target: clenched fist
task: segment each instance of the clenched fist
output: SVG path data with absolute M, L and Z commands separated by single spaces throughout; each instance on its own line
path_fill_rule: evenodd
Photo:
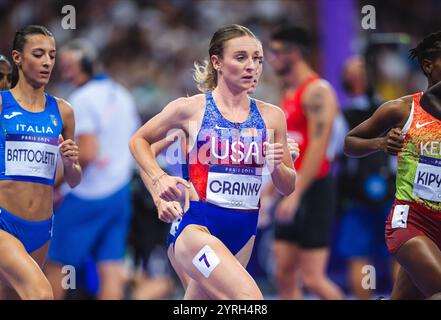
M 283 144 L 279 143 L 274 143 L 264 142 L 263 146 L 264 150 L 265 159 L 268 166 L 275 169 L 282 163 L 284 152 L 284 148 Z
M 287 137 L 287 141 L 289 150 L 292 158 L 293 162 L 295 162 L 299 156 L 300 152 L 299 147 L 297 143 L 294 139 Z
M 403 146 L 404 138 L 404 136 L 400 128 L 392 128 L 383 139 L 382 144 L 382 148 L 385 153 L 392 155 L 397 155 L 401 150 Z
M 74 141 L 70 139 L 64 140 L 63 136 L 60 134 L 58 139 L 59 143 L 59 151 L 62 158 L 63 164 L 66 168 L 67 167 L 71 166 L 78 161 L 79 155 L 79 150 L 78 146 Z

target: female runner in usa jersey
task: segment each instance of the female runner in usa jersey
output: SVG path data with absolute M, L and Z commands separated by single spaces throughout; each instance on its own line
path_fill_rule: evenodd
M 195 76 L 201 90 L 206 93 L 186 98 L 180 98 L 167 105 L 164 110 L 139 129 L 130 142 L 130 148 L 139 165 L 150 178 L 160 198 L 169 201 L 178 200 L 181 195 L 178 184 L 184 185 L 192 200 L 175 233 L 174 248 L 176 263 L 191 279 L 184 298 L 193 299 L 203 296 L 213 299 L 261 299 L 262 295 L 255 282 L 245 269 L 251 254 L 257 226 L 257 217 L 264 165 L 269 169 L 273 182 L 281 193 L 288 194 L 294 191 L 296 177 L 286 139 L 286 120 L 282 110 L 272 105 L 249 98 L 248 92 L 252 86 L 256 75 L 262 66 L 263 52 L 260 42 L 247 28 L 237 25 L 230 25 L 218 30 L 212 38 L 209 51 L 210 61 L 204 66 L 197 66 Z M 179 177 L 170 177 L 161 170 L 152 153 L 151 144 L 163 139 L 172 130 L 182 130 L 188 142 L 187 166 L 189 182 Z

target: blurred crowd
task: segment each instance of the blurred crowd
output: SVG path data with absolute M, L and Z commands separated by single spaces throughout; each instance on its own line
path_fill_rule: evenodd
M 132 91 L 143 118 L 148 118 L 158 112 L 167 101 L 182 94 L 195 94 L 196 88 L 191 78 L 192 62 L 206 60 L 208 39 L 218 26 L 233 22 L 244 24 L 251 28 L 264 42 L 267 38 L 269 30 L 280 22 L 289 21 L 304 25 L 317 37 L 327 37 L 333 30 L 321 30 L 317 7 L 324 4 L 332 6 L 342 0 L 291 1 L 287 0 L 240 0 L 236 1 L 196 0 L 132 0 L 58 1 L 52 0 L 30 1 L 18 1 L 2 0 L 0 4 L 0 25 L 3 35 L 0 41 L 0 52 L 9 52 L 14 31 L 23 25 L 38 23 L 47 26 L 54 34 L 59 46 L 74 37 L 82 37 L 90 40 L 97 46 L 109 72 L 114 78 Z M 355 52 L 363 49 L 372 33 L 403 33 L 416 40 L 426 33 L 441 27 L 434 13 L 441 9 L 439 1 L 412 1 L 357 1 L 353 1 L 357 35 L 350 47 Z M 405 55 L 401 60 L 385 52 L 378 67 L 380 73 L 378 77 L 389 83 L 381 84 L 386 99 L 408 92 L 407 88 L 421 88 L 422 77 L 414 74 L 416 66 L 409 66 Z M 274 103 L 278 100 L 278 89 L 269 68 L 265 69 L 257 94 Z M 376 30 L 364 30 L 360 28 L 361 9 L 366 3 L 376 8 Z M 64 5 L 72 5 L 76 11 L 76 29 L 63 29 L 61 23 L 61 11 Z M 52 82 L 54 94 L 66 91 L 54 78 Z M 314 51 L 313 62 L 320 68 L 320 51 Z

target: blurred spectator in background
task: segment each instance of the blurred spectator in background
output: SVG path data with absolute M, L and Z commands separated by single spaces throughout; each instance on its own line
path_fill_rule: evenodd
M 100 285 L 97 295 L 99 299 L 122 299 L 125 280 L 123 260 L 126 251 L 126 243 L 131 214 L 132 199 L 129 186 L 134 166 L 128 147 L 128 141 L 139 125 L 139 119 L 133 99 L 126 89 L 103 73 L 96 73 L 99 60 L 95 46 L 83 39 L 77 39 L 71 41 L 61 49 L 59 61 L 62 79 L 72 84 L 77 88 L 67 100 L 72 104 L 75 113 L 76 127 L 75 132 L 76 140 L 81 150 L 79 160 L 83 168 L 83 176 L 82 183 L 66 196 L 55 212 L 54 233 L 49 252 L 50 262 L 47 268 L 47 275 L 53 287 L 55 297 L 59 299 L 64 298 L 66 292 L 62 286 L 62 276 L 61 269 L 63 265 L 73 265 L 78 273 L 90 256 L 97 264 Z
M 158 219 L 158 210 L 152 195 L 146 189 L 138 171 L 134 175 L 131 183 L 133 192 L 133 220 L 131 226 L 129 241 L 129 246 L 133 255 L 134 270 L 131 289 L 130 298 L 137 300 L 155 300 L 169 297 L 173 292 L 175 279 L 172 276 L 173 272 L 168 261 L 166 239 L 170 228 L 169 224 Z M 159 161 L 166 171 L 166 165 L 165 161 Z
M 322 299 L 343 299 L 343 293 L 327 276 L 326 271 L 329 254 L 330 231 L 334 213 L 335 200 L 333 182 L 330 172 L 330 163 L 328 157 L 328 148 L 334 119 L 339 112 L 334 91 L 328 82 L 323 79 L 311 68 L 306 59 L 310 55 L 311 41 L 307 31 L 296 26 L 285 25 L 275 30 L 271 35 L 268 59 L 275 71 L 282 81 L 285 90 L 283 100 L 280 104 L 286 113 L 288 135 L 298 143 L 300 150 L 300 158 L 294 163 L 298 174 L 295 192 L 281 199 L 276 208 L 275 241 L 273 246 L 276 264 L 276 275 L 279 297 L 283 299 L 295 299 L 301 297 L 297 283 L 299 273 L 301 273 L 304 286 L 312 293 Z
M 9 90 L 11 85 L 12 75 L 12 67 L 9 61 L 5 56 L 0 54 L 0 91 L 3 90 Z
M 362 268 L 373 264 L 373 258 L 390 259 L 384 236 L 384 227 L 394 196 L 395 171 L 391 164 L 393 163 L 386 153 L 378 152 L 363 158 L 350 158 L 342 155 L 339 160 L 340 167 L 338 179 L 339 201 L 339 210 L 342 214 L 340 230 L 337 236 L 337 253 L 348 261 L 348 279 L 351 292 L 357 299 L 367 299 L 371 298 L 373 291 L 362 287 L 363 278 L 366 273 Z M 350 99 L 343 113 L 349 129 L 352 129 L 370 117 L 382 102 L 379 97 L 375 95 L 368 81 L 365 62 L 360 56 L 353 56 L 346 61 L 342 76 L 343 86 Z

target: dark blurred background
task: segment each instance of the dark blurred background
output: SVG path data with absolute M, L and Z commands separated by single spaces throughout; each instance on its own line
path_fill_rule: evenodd
M 149 117 L 161 109 L 166 102 L 183 94 L 195 94 L 196 89 L 191 72 L 194 61 L 201 61 L 206 58 L 209 40 L 213 32 L 222 25 L 233 23 L 243 24 L 252 29 L 265 44 L 268 34 L 275 25 L 287 21 L 305 26 L 314 36 L 316 49 L 311 59 L 313 64 L 339 91 L 340 98 L 344 99 L 339 80 L 343 61 L 351 54 L 364 54 L 374 34 L 395 33 L 405 33 L 402 43 L 411 45 L 428 33 L 441 28 L 441 2 L 434 0 L 383 1 L 377 0 L 366 1 L 348 0 L 245 0 L 153 0 L 145 1 L 123 0 L 66 1 L 44 0 L 34 1 L 18 0 L 14 1 L 0 0 L 0 52 L 9 55 L 14 32 L 26 24 L 43 24 L 53 32 L 59 47 L 71 38 L 83 37 L 93 41 L 98 48 L 109 73 L 133 92 L 143 117 Z M 383 56 L 370 66 L 380 93 L 387 99 L 423 88 L 425 84 L 415 64 L 410 63 L 404 50 L 391 50 L 379 53 Z M 256 95 L 277 104 L 278 98 L 278 85 L 270 68 L 266 67 Z M 62 28 L 62 7 L 70 4 L 76 8 L 76 30 L 66 30 Z M 376 16 L 376 29 L 365 30 L 361 27 L 362 9 L 366 5 L 374 5 Z M 55 72 L 50 89 L 53 94 L 63 94 L 65 89 L 59 84 Z M 389 39 L 392 43 L 397 39 Z

